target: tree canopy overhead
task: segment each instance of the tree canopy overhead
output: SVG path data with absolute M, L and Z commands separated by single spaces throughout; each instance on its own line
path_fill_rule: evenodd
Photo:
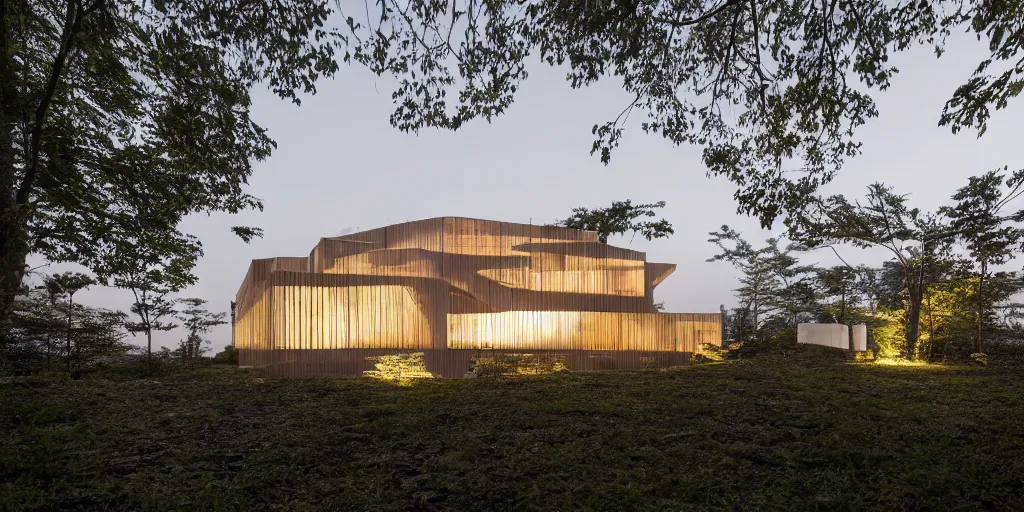
M 860 152 L 856 129 L 878 114 L 872 94 L 888 87 L 898 71 L 890 61 L 892 53 L 927 44 L 941 55 L 947 36 L 956 29 L 973 33 L 988 44 L 990 55 L 967 82 L 954 92 L 937 120 L 954 131 L 969 127 L 984 132 L 992 111 L 1002 108 L 1024 88 L 1024 61 L 1020 57 L 1024 36 L 1024 11 L 1016 2 L 937 0 L 883 2 L 871 0 L 599 0 L 495 1 L 455 0 L 451 2 L 381 0 L 343 8 L 351 34 L 353 56 L 377 73 L 397 76 L 392 124 L 410 132 L 429 127 L 456 129 L 475 117 L 490 120 L 506 111 L 527 74 L 527 62 L 532 58 L 568 68 L 566 78 L 573 89 L 615 78 L 633 98 L 618 115 L 594 125 L 594 151 L 606 163 L 622 137 L 624 122 L 634 110 L 646 116 L 640 127 L 676 143 L 699 145 L 709 174 L 725 176 L 735 184 L 739 211 L 757 216 L 764 225 L 799 208 L 812 191 L 832 178 L 846 160 Z
M 334 5 L 327 0 L 241 1 L 194 2 L 171 0 L 1 0 L 0 7 L 0 293 L 6 308 L 22 279 L 26 254 L 36 251 L 51 261 L 75 261 L 98 271 L 112 249 L 138 240 L 139 218 L 159 243 L 192 243 L 176 228 L 182 217 L 191 213 L 232 212 L 261 207 L 260 201 L 244 190 L 254 162 L 268 158 L 275 143 L 250 115 L 250 88 L 265 85 L 281 97 L 298 103 L 301 93 L 315 93 L 315 81 L 338 70 L 334 52 L 344 43 L 341 34 L 326 27 Z M 238 227 L 233 230 L 245 239 L 260 235 L 257 228 Z

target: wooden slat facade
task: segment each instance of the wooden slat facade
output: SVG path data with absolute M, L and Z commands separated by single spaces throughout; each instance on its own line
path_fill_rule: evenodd
M 596 233 L 549 226 L 539 226 L 450 217 L 405 223 L 339 237 L 321 239 L 307 257 L 288 257 L 254 260 L 236 296 L 235 342 L 242 365 L 264 368 L 277 376 L 360 375 L 374 366 L 368 358 L 384 355 L 422 352 L 428 370 L 438 376 L 455 377 L 465 375 L 475 357 L 497 353 L 547 353 L 564 355 L 570 370 L 632 368 L 683 363 L 706 344 L 721 343 L 721 314 L 658 313 L 654 311 L 653 289 L 674 271 L 675 265 L 647 262 L 644 253 L 598 243 Z

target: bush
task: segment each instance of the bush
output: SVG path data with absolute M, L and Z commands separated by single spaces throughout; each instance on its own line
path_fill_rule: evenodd
M 180 361 L 171 356 L 171 352 L 165 349 L 153 352 L 152 359 L 152 372 L 150 368 L 150 363 L 144 350 L 140 348 L 134 348 L 130 353 L 118 358 L 111 358 L 101 363 L 90 373 L 88 377 L 116 381 L 123 381 L 165 376 L 181 371 L 183 367 Z
M 424 378 L 432 378 L 433 374 L 428 371 L 423 360 L 424 353 L 418 352 L 383 356 L 369 357 L 365 360 L 374 363 L 376 370 L 365 371 L 364 375 L 371 378 L 403 384 L 409 384 L 413 379 Z
M 724 360 L 728 355 L 729 351 L 716 344 L 706 343 L 703 346 L 703 351 L 695 356 L 695 362 L 719 362 Z M 729 347 L 742 347 L 742 343 L 734 343 Z
M 759 330 L 756 337 L 743 342 L 730 344 L 727 348 L 725 358 L 743 358 L 772 353 L 784 355 L 790 353 L 798 348 L 795 329 L 788 325 L 781 325 L 768 323 Z
M 880 313 L 880 315 L 886 322 L 871 330 L 872 337 L 876 348 L 876 357 L 883 359 L 891 359 L 902 358 L 906 356 L 906 334 L 904 324 L 904 316 L 902 310 L 894 313 Z
M 524 375 L 553 373 L 567 370 L 566 359 L 565 355 L 540 354 L 536 355 L 527 353 L 493 353 L 475 358 L 472 371 L 479 376 Z
M 213 358 L 212 362 L 215 364 L 223 364 L 238 365 L 239 359 L 238 350 L 232 345 L 227 345 L 224 350 L 216 354 Z
M 1024 341 L 1018 340 L 1000 340 L 987 342 L 985 346 L 989 362 L 993 364 L 1004 365 L 1024 365 Z

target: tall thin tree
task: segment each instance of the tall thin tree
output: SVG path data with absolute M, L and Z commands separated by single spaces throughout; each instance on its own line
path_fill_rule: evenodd
M 66 342 L 66 369 L 70 375 L 72 368 L 72 338 L 74 305 L 73 298 L 74 294 L 96 283 L 95 279 L 85 274 L 77 272 L 66 272 L 59 274 L 44 277 L 44 286 L 52 297 L 66 295 L 68 300 Z
M 1016 221 L 1024 220 L 1024 214 L 1003 215 L 1004 208 L 1024 193 L 1024 170 L 1017 170 L 1006 177 L 1007 167 L 970 178 L 968 185 L 959 189 L 951 198 L 958 202 L 955 206 L 943 208 L 942 212 L 951 219 L 951 225 L 978 266 L 978 277 L 976 293 L 977 328 L 975 350 L 982 353 L 984 338 L 984 319 L 989 310 L 991 301 L 985 295 L 985 284 L 990 277 L 992 267 L 1004 264 L 1015 257 L 1021 241 L 1024 237 L 1024 231 Z

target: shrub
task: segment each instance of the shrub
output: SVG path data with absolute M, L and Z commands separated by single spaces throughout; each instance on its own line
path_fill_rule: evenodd
M 872 329 L 872 335 L 877 351 L 876 357 L 883 359 L 892 359 L 905 357 L 906 353 L 906 336 L 904 324 L 904 315 L 902 311 L 898 311 L 893 313 L 880 313 L 879 316 L 884 318 L 886 322 Z
M 566 356 L 561 354 L 552 355 L 548 354 L 510 353 L 491 353 L 484 356 L 480 356 L 474 359 L 473 372 L 480 376 L 521 375 L 542 374 L 567 371 Z
M 216 354 L 213 358 L 212 362 L 215 364 L 223 364 L 238 365 L 239 359 L 238 350 L 232 345 L 227 345 L 224 350 Z
M 123 381 L 170 375 L 184 369 L 180 361 L 172 356 L 170 351 L 166 349 L 153 352 L 152 361 L 152 373 L 150 369 L 150 363 L 143 349 L 135 348 L 129 353 L 121 357 L 108 359 L 97 366 L 89 376 L 95 378 L 116 381 Z
M 703 346 L 703 351 L 695 356 L 695 362 L 716 362 L 723 361 L 728 355 L 729 351 L 716 344 L 706 343 Z M 735 343 L 730 345 L 730 349 L 734 347 L 739 348 L 744 345 L 741 343 Z
M 392 355 L 369 357 L 365 360 L 373 362 L 376 369 L 363 372 L 366 377 L 402 384 L 410 384 L 414 379 L 425 378 L 432 378 L 433 374 L 428 371 L 423 360 L 423 352 L 405 353 Z

